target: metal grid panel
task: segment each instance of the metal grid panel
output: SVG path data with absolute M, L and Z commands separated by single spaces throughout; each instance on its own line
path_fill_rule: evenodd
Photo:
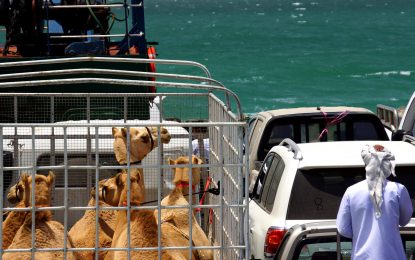
M 236 127 L 232 126 L 217 126 L 211 127 L 210 136 L 210 161 L 213 166 L 210 170 L 213 180 L 220 183 L 221 189 L 221 197 L 210 196 L 210 203 L 221 206 L 218 208 L 213 209 L 213 214 L 212 231 L 215 244 L 219 245 L 224 248 L 231 248 L 219 254 L 219 258 L 232 259 L 240 259 L 244 257 L 246 252 L 245 232 L 249 229 L 245 225 L 244 212 L 246 209 L 244 198 L 246 187 L 244 180 L 246 177 L 244 171 L 245 159 L 243 153 L 243 133 L 246 129 L 242 127 Z M 210 120 L 217 122 L 238 122 L 233 114 L 227 110 L 223 104 L 212 95 L 209 100 L 210 110 Z
M 182 123 L 164 122 L 155 126 L 168 128 L 173 140 L 167 145 L 160 144 L 140 164 L 144 171 L 146 191 L 146 201 L 153 201 L 144 206 L 154 205 L 160 209 L 158 201 L 172 190 L 172 168 L 167 163 L 167 159 L 192 154 L 193 144 L 198 144 L 204 137 L 209 136 L 210 152 L 204 155 L 206 164 L 202 168 L 202 181 L 199 190 L 203 190 L 209 174 L 213 179 L 212 187 L 217 187 L 220 180 L 221 196 L 209 195 L 204 204 L 211 206 L 202 207 L 201 218 L 203 230 L 210 233 L 217 257 L 227 259 L 243 258 L 247 248 L 243 234 L 248 230 L 244 225 L 243 210 L 247 207 L 243 203 L 243 169 L 245 164 L 242 152 L 242 135 L 244 124 L 238 122 L 220 101 L 211 95 L 202 95 L 185 97 L 185 93 L 179 95 L 159 94 L 156 100 L 164 100 L 153 105 L 156 109 L 149 111 L 153 121 L 136 120 L 130 110 L 139 116 L 141 105 L 130 103 L 134 98 L 148 100 L 148 95 L 127 95 L 121 94 L 111 98 L 90 94 L 68 95 L 39 94 L 33 95 L 46 104 L 38 107 L 47 110 L 38 115 L 34 113 L 20 119 L 33 122 L 30 124 L 0 124 L 0 137 L 3 144 L 2 149 L 3 154 L 1 171 L 5 185 L 17 183 L 21 172 L 46 174 L 50 169 L 57 175 L 52 197 L 54 219 L 64 224 L 66 233 L 78 219 L 82 217 L 90 197 L 90 189 L 96 185 L 96 181 L 113 176 L 119 169 L 129 167 L 117 165 L 112 147 L 113 139 L 111 132 L 111 127 L 125 127 L 150 126 L 161 121 L 160 114 L 168 110 L 170 115 Z M 17 110 L 14 106 L 22 106 L 19 102 L 33 96 L 20 94 L 13 97 L 0 95 L 0 101 L 6 100 L 10 105 L 13 99 L 13 111 Z M 210 121 L 206 123 L 185 123 L 189 118 L 189 110 L 194 111 L 198 121 Z M 101 117 L 106 111 L 114 112 L 111 108 L 122 104 L 123 110 L 116 111 L 108 117 Z M 190 100 L 197 99 L 190 104 L 196 106 L 183 108 L 183 99 Z M 38 125 L 48 119 L 57 123 L 45 125 Z M 57 106 L 69 108 L 65 110 L 56 110 Z M 122 111 L 123 118 L 111 118 L 119 115 Z M 99 111 L 99 117 L 93 116 L 95 111 Z M 4 205 L 11 206 L 6 200 L 2 201 Z M 13 164 L 9 163 L 13 154 Z M 212 216 L 212 223 L 208 220 Z M 93 119 L 106 119 L 97 121 Z M 12 165 L 16 167 L 7 168 Z

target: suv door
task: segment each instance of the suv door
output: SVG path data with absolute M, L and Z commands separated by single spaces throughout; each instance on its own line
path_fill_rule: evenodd
M 280 156 L 275 153 L 270 153 L 265 159 L 261 168 L 252 193 L 250 196 L 251 199 L 249 205 L 250 214 L 249 218 L 250 224 L 250 232 L 252 255 L 256 258 L 264 258 L 263 251 L 266 230 L 271 226 L 272 219 L 271 214 L 274 205 L 275 197 L 285 164 Z

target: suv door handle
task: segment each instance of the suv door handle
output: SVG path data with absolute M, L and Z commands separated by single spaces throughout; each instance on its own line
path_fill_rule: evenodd
M 252 228 L 250 228 L 250 233 L 252 234 L 254 229 Z

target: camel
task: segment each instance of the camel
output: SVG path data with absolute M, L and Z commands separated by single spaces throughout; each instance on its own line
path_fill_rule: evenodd
M 173 168 L 174 174 L 173 182 L 177 187 L 167 196 L 161 201 L 161 206 L 185 205 L 189 205 L 186 195 L 190 196 L 189 191 L 190 171 L 188 167 L 177 167 Z M 190 227 L 189 224 L 189 208 L 173 208 L 169 209 L 162 209 L 161 216 L 162 222 L 166 221 L 171 223 L 175 226 L 182 232 L 189 236 Z M 212 246 L 209 240 L 203 230 L 199 225 L 193 212 L 191 217 L 192 221 L 191 225 L 192 233 L 192 241 L 195 246 Z M 189 156 L 182 156 L 174 160 L 169 159 L 169 165 L 189 165 Z M 192 170 L 192 180 L 193 192 L 195 189 L 195 185 L 199 184 L 201 169 L 194 167 Z M 197 251 L 199 259 L 213 259 L 213 250 L 206 250 L 198 249 Z M 203 163 L 201 159 L 194 155 L 192 157 L 192 164 L 199 165 Z M 197 203 L 195 195 L 193 195 L 192 202 Z
M 158 127 L 133 127 L 129 129 L 129 135 L 130 145 L 129 154 L 130 164 L 141 164 L 141 161 L 154 149 L 158 146 Z M 120 165 L 126 165 L 128 157 L 127 152 L 127 128 L 120 128 L 113 127 L 112 132 L 114 139 L 113 147 L 116 159 Z M 165 128 L 161 127 L 160 130 L 160 141 L 165 144 L 169 143 L 171 138 L 170 134 Z M 144 192 L 144 178 L 140 178 L 140 187 Z M 142 173 L 143 173 L 143 169 L 137 169 Z M 122 172 L 126 173 L 126 169 L 123 169 Z
M 86 210 L 84 215 L 81 219 L 77 221 L 68 233 L 75 248 L 95 248 L 96 233 L 95 232 L 96 210 Z M 116 215 L 115 210 L 100 210 L 98 219 L 99 223 L 98 227 L 99 239 L 98 248 L 109 248 L 111 245 L 115 227 Z M 82 256 L 82 259 L 95 259 L 95 251 L 91 250 L 92 251 L 79 251 L 78 254 Z M 95 192 L 95 188 L 91 188 L 91 198 L 87 206 L 96 206 Z M 102 197 L 98 197 L 98 203 L 99 207 L 105 207 L 109 205 L 103 201 Z M 108 251 L 99 251 L 98 255 L 98 259 L 104 259 Z M 101 191 L 104 183 L 108 181 L 108 179 L 99 181 L 99 194 L 103 194 Z
M 130 246 L 139 248 L 154 247 L 158 247 L 158 226 L 152 210 L 131 210 L 130 215 Z M 127 173 L 118 173 L 112 180 L 105 183 L 102 189 L 106 194 L 101 196 L 106 199 L 104 201 L 112 206 L 127 206 L 127 185 L 128 177 Z M 190 241 L 171 224 L 161 225 L 161 246 L 188 246 Z M 127 210 L 118 210 L 117 215 L 117 221 L 111 247 L 114 248 L 125 248 L 128 246 L 127 239 L 127 224 Z M 138 206 L 143 202 L 144 196 L 144 190 L 141 184 L 143 176 L 142 172 L 137 169 L 130 170 L 130 206 Z M 184 250 L 162 250 L 161 259 L 188 259 L 188 251 Z M 158 250 L 143 250 L 141 251 L 131 251 L 130 259 L 158 259 Z M 106 260 L 113 259 L 127 259 L 127 251 L 109 251 L 105 258 Z M 192 253 L 192 260 L 197 258 Z M 116 186 L 115 192 L 106 192 L 113 191 Z
M 48 210 L 35 212 L 35 248 L 63 248 L 64 232 L 64 228 L 61 223 L 52 220 L 52 212 Z M 49 172 L 48 176 L 37 174 L 35 176 L 35 189 L 34 193 L 35 197 L 35 207 L 50 207 L 50 201 L 51 189 L 53 185 L 55 177 L 54 172 Z M 17 232 L 13 240 L 8 249 L 26 249 L 32 247 L 32 239 L 31 235 L 32 221 L 32 214 L 29 210 L 26 215 L 23 223 Z M 30 207 L 32 199 L 32 176 L 27 174 L 21 174 L 19 183 L 16 185 L 17 193 L 16 197 L 22 201 L 23 201 L 25 207 Z M 48 259 L 55 260 L 64 258 L 64 252 L 60 251 L 44 251 L 40 252 L 35 252 L 35 259 Z M 3 260 L 13 260 L 17 258 L 20 259 L 31 259 L 31 252 L 21 252 L 17 253 L 11 252 L 7 252 L 3 254 Z M 67 252 L 67 259 L 75 259 L 74 252 Z M 67 247 L 71 248 L 70 240 L 68 239 Z

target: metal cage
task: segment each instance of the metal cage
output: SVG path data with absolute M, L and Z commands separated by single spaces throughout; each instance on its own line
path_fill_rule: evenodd
M 70 71 L 58 70 L 30 72 L 25 75 L 42 76 L 36 80 L 26 79 L 21 73 L 0 75 L 0 87 L 41 86 L 47 85 L 57 87 L 68 84 L 79 89 L 89 83 L 130 86 L 134 90 L 142 86 L 154 85 L 158 87 L 175 88 L 175 92 L 161 93 L 86 93 L 0 93 L 1 114 L 0 139 L 2 156 L 0 160 L 0 184 L 3 188 L 0 198 L 0 212 L 31 212 L 31 246 L 27 248 L 1 249 L 0 254 L 29 252 L 33 260 L 38 252 L 53 251 L 62 251 L 65 260 L 71 252 L 93 251 L 97 260 L 100 251 L 126 250 L 128 258 L 132 252 L 142 250 L 158 250 L 160 260 L 162 250 L 187 249 L 190 257 L 194 249 L 212 249 L 216 259 L 243 259 L 249 257 L 247 216 L 248 212 L 246 197 L 248 193 L 247 158 L 244 154 L 247 125 L 243 117 L 237 96 L 210 77 L 209 72 L 201 65 L 189 62 L 165 60 L 156 60 L 159 64 L 178 65 L 195 65 L 203 70 L 207 77 L 174 74 L 90 69 L 77 70 L 78 75 L 67 77 Z M 183 248 L 161 246 L 161 230 L 158 224 L 158 246 L 154 248 L 137 248 L 129 242 L 126 248 L 98 248 L 99 234 L 95 232 L 95 248 L 78 248 L 69 246 L 68 232 L 86 211 L 119 210 L 130 212 L 137 209 L 157 210 L 156 218 L 161 221 L 161 209 L 180 208 L 200 209 L 197 219 L 212 244 L 209 248 L 192 245 L 192 227 L 189 231 L 189 245 Z M 92 187 L 98 187 L 98 181 L 113 176 L 123 168 L 129 174 L 134 168 L 141 168 L 144 172 L 146 202 L 139 206 L 131 205 L 129 196 L 125 207 L 98 207 L 97 203 L 88 206 Z M 163 126 L 172 135 L 169 143 L 163 143 L 158 139 L 157 147 L 148 154 L 139 165 L 129 163 L 121 166 L 114 157 L 112 127 L 125 127 L 128 134 L 134 127 L 155 127 L 159 134 Z M 202 173 L 200 185 L 189 189 L 198 195 L 197 200 L 204 198 L 202 206 L 189 195 L 189 206 L 161 206 L 160 201 L 173 190 L 172 177 L 172 167 L 167 161 L 182 156 L 191 157 L 195 152 L 205 163 L 199 166 L 190 163 L 182 167 L 200 167 Z M 51 195 L 51 205 L 19 208 L 5 199 L 10 187 L 18 182 L 23 171 L 34 177 L 36 173 L 46 175 L 52 170 L 56 176 Z M 64 235 L 61 247 L 36 248 L 35 212 L 53 211 L 53 219 L 63 225 Z M 67 58 L 68 63 L 74 61 L 111 62 L 110 58 Z M 103 73 L 135 76 L 139 79 L 105 78 L 100 77 Z M 117 59 L 133 64 L 151 62 L 144 59 Z M 8 64 L 2 62 L 1 66 L 23 66 L 24 63 L 15 62 Z M 35 204 L 33 193 L 35 182 L 33 177 L 31 203 Z M 141 119 L 140 110 L 148 114 L 148 119 Z M 48 75 L 58 75 L 61 79 L 47 79 Z M 84 73 L 92 73 L 94 77 L 79 77 Z M 155 77 L 158 81 L 149 81 L 142 78 Z M 99 223 L 96 217 L 95 226 L 97 232 Z M 236 106 L 236 112 L 232 112 L 231 106 Z M 47 61 L 30 61 L 34 64 Z M 0 228 L 1 236 L 5 227 Z M 159 81 L 161 77 L 168 81 Z M 127 150 L 132 148 L 127 143 Z M 128 231 L 128 241 L 131 235 Z

